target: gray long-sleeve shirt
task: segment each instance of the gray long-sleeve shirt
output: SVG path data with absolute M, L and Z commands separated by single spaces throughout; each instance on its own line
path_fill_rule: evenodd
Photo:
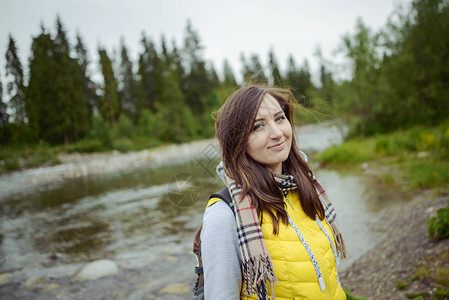
M 201 243 L 202 259 L 204 271 L 204 278 L 205 300 L 235 300 L 240 298 L 240 293 L 242 281 L 239 250 L 236 225 L 234 215 L 230 207 L 224 201 L 219 201 L 206 209 L 203 219 L 203 226 L 201 234 Z

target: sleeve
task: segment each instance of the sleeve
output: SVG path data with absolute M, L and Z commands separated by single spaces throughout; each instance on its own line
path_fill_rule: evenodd
M 205 300 L 232 300 L 239 299 L 240 295 L 242 280 L 236 225 L 234 215 L 228 205 L 222 201 L 219 201 L 206 209 L 203 219 L 203 226 L 201 234 L 201 243 L 202 259 L 204 274 L 204 278 Z

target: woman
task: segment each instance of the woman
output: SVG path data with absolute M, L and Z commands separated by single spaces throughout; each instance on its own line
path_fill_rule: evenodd
M 345 258 L 344 244 L 335 220 L 335 214 L 322 188 L 316 181 L 308 164 L 297 147 L 292 124 L 292 94 L 287 90 L 254 86 L 244 86 L 235 92 L 220 109 L 216 124 L 216 132 L 222 151 L 222 156 L 227 185 L 231 195 L 234 208 L 234 213 L 227 204 L 217 198 L 210 199 L 204 215 L 201 236 L 202 259 L 204 270 L 205 300 L 230 299 L 342 299 L 347 299 L 339 283 L 336 265 L 340 258 Z

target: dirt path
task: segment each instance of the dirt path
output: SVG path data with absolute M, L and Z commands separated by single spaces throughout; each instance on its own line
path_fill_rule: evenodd
M 371 299 L 411 299 L 421 294 L 424 299 L 429 299 L 437 293 L 437 287 L 443 286 L 435 281 L 435 276 L 449 283 L 449 273 L 449 239 L 438 242 L 430 241 L 427 236 L 427 225 L 426 220 L 435 215 L 436 210 L 447 205 L 446 201 L 449 197 L 449 189 L 444 192 L 440 192 L 440 196 L 435 196 L 435 190 L 422 191 L 408 204 L 403 206 L 385 210 L 379 216 L 379 222 L 387 231 L 386 237 L 376 247 L 365 254 L 340 275 L 343 287 L 351 291 L 351 295 L 359 295 Z M 398 289 L 398 281 L 408 285 L 403 290 Z M 408 280 L 414 275 L 418 278 L 413 281 Z M 436 299 L 449 299 L 443 296 Z

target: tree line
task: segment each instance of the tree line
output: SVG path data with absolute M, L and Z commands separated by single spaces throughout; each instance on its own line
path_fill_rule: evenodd
M 40 141 L 51 144 L 71 144 L 88 139 L 99 139 L 106 148 L 111 147 L 111 129 L 116 137 L 141 141 L 149 145 L 173 142 L 177 143 L 214 136 L 214 128 L 212 114 L 239 84 L 228 61 L 223 62 L 223 74 L 219 75 L 212 64 L 205 61 L 199 36 L 190 23 L 186 25 L 183 45 L 179 48 L 174 40 L 169 46 L 163 36 L 158 45 L 143 33 L 138 61 L 132 61 L 122 38 L 120 42 L 118 57 L 114 57 L 103 47 L 98 48 L 99 62 L 91 62 L 79 32 L 73 46 L 70 42 L 63 24 L 58 16 L 54 35 L 41 25 L 41 33 L 33 39 L 26 79 L 23 65 L 18 56 L 14 38 L 10 35 L 6 54 L 6 94 L 0 80 L 0 143 L 5 144 L 34 144 Z M 435 124 L 448 117 L 449 103 L 449 3 L 443 0 L 413 0 L 409 6 L 396 8 L 385 27 L 375 33 L 359 19 L 354 33 L 348 33 L 343 37 L 340 51 L 346 55 L 352 67 L 350 80 L 336 81 L 329 65 L 318 52 L 320 63 L 320 84 L 314 85 L 306 59 L 299 67 L 291 54 L 288 58 L 286 71 L 281 73 L 274 50 L 269 50 L 268 65 L 264 66 L 256 53 L 248 56 L 241 54 L 242 78 L 291 88 L 303 106 L 334 115 L 348 116 L 352 134 L 372 134 L 389 131 L 418 124 Z M 99 84 L 93 80 L 89 70 L 92 63 L 100 67 L 102 80 Z
M 57 17 L 55 35 L 42 26 L 40 34 L 33 39 L 29 61 L 29 76 L 25 78 L 23 65 L 18 56 L 14 38 L 10 35 L 6 54 L 7 100 L 0 91 L 0 142 L 5 143 L 35 143 L 42 141 L 51 144 L 70 144 L 91 136 L 103 139 L 105 144 L 110 143 L 110 139 L 104 137 L 108 129 L 114 129 L 120 137 L 148 139 L 154 142 L 184 142 L 199 138 L 206 138 L 214 135 L 214 122 L 211 113 L 219 108 L 223 102 L 238 85 L 231 66 L 226 59 L 223 63 L 223 73 L 220 77 L 211 63 L 206 62 L 202 56 L 202 47 L 198 33 L 193 28 L 189 21 L 186 26 L 183 47 L 179 48 L 174 41 L 170 47 L 163 36 L 159 45 L 143 33 L 140 41 L 142 49 L 136 62 L 132 61 L 123 39 L 120 40 L 119 57 L 115 58 L 103 47 L 98 48 L 98 65 L 101 70 L 102 83 L 95 83 L 89 71 L 91 63 L 85 45 L 78 32 L 74 46 L 70 42 L 61 20 Z M 266 75 L 258 55 L 252 54 L 248 60 L 243 53 L 241 59 L 243 65 L 242 76 L 261 83 L 271 82 L 277 84 L 284 81 L 280 74 L 273 49 L 269 54 L 271 74 Z M 299 91 L 305 91 L 314 88 L 307 62 L 299 68 L 291 55 L 286 80 Z
M 384 29 L 374 33 L 360 19 L 357 21 L 355 33 L 344 35 L 342 50 L 352 63 L 352 79 L 340 84 L 337 108 L 352 116 L 352 133 L 357 134 L 371 135 L 409 127 L 419 124 L 432 125 L 438 124 L 449 117 L 449 0 L 415 0 L 406 6 L 398 6 L 391 15 Z

